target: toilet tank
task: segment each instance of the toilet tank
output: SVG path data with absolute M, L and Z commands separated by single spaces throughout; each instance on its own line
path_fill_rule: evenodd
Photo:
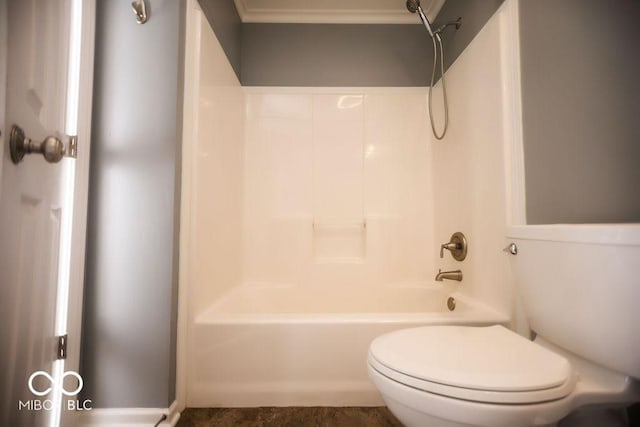
M 516 243 L 518 253 L 510 258 L 511 271 L 531 329 L 547 340 L 586 359 L 608 368 L 640 379 L 640 224 L 597 224 L 593 225 L 543 225 L 509 227 L 507 234 L 508 243 Z

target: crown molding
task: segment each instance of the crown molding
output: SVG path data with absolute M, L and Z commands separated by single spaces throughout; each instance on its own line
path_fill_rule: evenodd
M 243 23 L 293 23 L 316 24 L 419 24 L 420 22 L 417 16 L 410 13 L 403 8 L 394 11 L 375 9 L 331 9 L 290 7 L 258 8 L 251 7 L 248 0 L 234 0 L 240 18 Z M 432 21 L 440 10 L 445 0 L 432 0 L 425 9 L 426 16 Z M 301 5 L 300 0 L 292 0 L 290 5 Z

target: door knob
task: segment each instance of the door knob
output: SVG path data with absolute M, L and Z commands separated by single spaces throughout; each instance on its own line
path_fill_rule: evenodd
M 36 142 L 25 136 L 24 132 L 18 125 L 13 125 L 10 134 L 10 148 L 11 158 L 14 164 L 21 162 L 25 154 L 38 153 L 42 154 L 47 162 L 52 163 L 57 163 L 64 157 L 65 149 L 63 142 L 55 136 L 48 136 L 41 142 Z

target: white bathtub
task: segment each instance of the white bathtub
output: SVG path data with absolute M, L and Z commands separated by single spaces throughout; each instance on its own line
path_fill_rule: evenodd
M 368 378 L 366 370 L 366 353 L 372 339 L 391 330 L 425 325 L 448 324 L 483 325 L 509 322 L 507 316 L 451 292 L 458 284 L 437 283 L 428 285 L 378 288 L 373 292 L 369 289 L 330 289 L 322 288 L 241 286 L 234 289 L 196 319 L 192 330 L 188 380 L 187 404 L 191 407 L 319 406 L 364 406 L 383 405 L 383 401 Z M 456 309 L 449 312 L 446 302 L 449 296 L 456 297 Z

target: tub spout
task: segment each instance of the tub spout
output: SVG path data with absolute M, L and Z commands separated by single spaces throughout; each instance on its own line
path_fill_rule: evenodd
M 462 281 L 463 277 L 462 271 L 460 270 L 448 271 L 444 271 L 444 272 L 439 269 L 438 273 L 435 278 L 436 281 L 442 281 L 445 279 L 451 280 Z

